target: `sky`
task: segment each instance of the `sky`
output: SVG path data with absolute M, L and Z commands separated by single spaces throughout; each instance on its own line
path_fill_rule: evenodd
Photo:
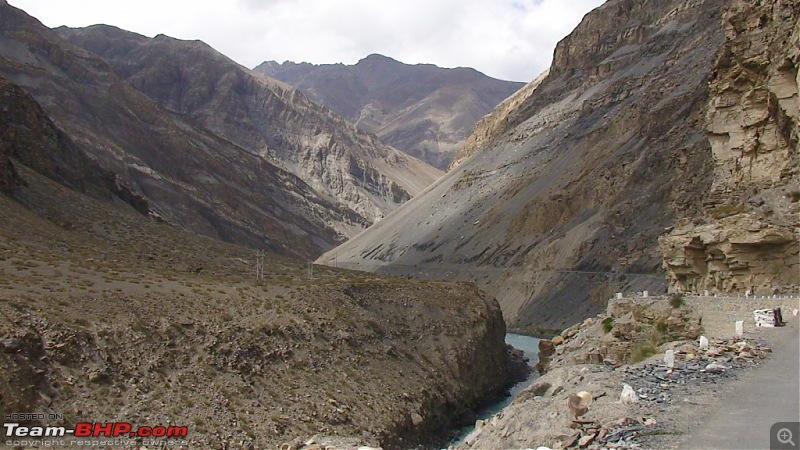
M 353 64 L 371 53 L 379 53 L 409 64 L 430 63 L 445 67 L 472 67 L 492 77 L 516 81 L 530 81 L 549 66 L 556 43 L 572 31 L 586 13 L 602 4 L 603 0 L 216 0 L 7 0 L 12 5 L 22 9 L 49 27 L 61 26 L 80 27 L 101 23 L 111 25 L 148 36 L 164 34 L 181 39 L 200 39 L 239 63 L 251 68 L 266 60 L 304 62 L 319 64 L 339 63 Z

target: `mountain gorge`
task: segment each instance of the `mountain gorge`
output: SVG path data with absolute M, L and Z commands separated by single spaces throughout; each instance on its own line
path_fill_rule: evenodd
M 469 422 L 476 407 L 501 395 L 509 381 L 509 353 L 504 343 L 505 327 L 497 301 L 470 284 L 422 282 L 308 265 L 307 260 L 343 239 L 343 230 L 359 229 L 424 186 L 425 175 L 439 172 L 359 131 L 290 87 L 224 64 L 214 64 L 213 51 L 203 44 L 156 37 L 202 67 L 176 88 L 168 76 L 143 70 L 139 79 L 123 70 L 126 65 L 73 45 L 28 15 L 0 0 L 0 416 L 20 415 L 21 427 L 55 426 L 70 429 L 80 422 L 121 422 L 184 427 L 186 440 L 160 440 L 155 445 L 188 448 L 272 448 L 304 442 L 317 435 L 351 436 L 359 442 L 390 449 L 443 443 L 448 430 Z M 362 205 L 351 198 L 352 205 L 289 171 L 302 165 L 313 148 L 320 168 L 375 199 L 367 216 L 355 212 Z M 256 121 L 220 108 L 251 107 L 263 101 L 259 133 L 246 132 Z M 10 441 L 13 447 L 60 446 L 58 441 Z M 269 141 L 262 155 L 244 136 Z M 127 33 L 109 29 L 122 45 L 132 46 Z M 196 102 L 208 101 L 215 113 L 206 117 Z M 153 70 L 176 68 L 151 61 Z M 152 446 L 125 436 L 129 445 Z M 266 249 L 255 263 L 253 248 Z M 210 97 L 201 96 L 203 86 L 213 88 Z M 245 132 L 226 135 L 239 125 Z M 291 150 L 306 150 L 293 160 Z
M 440 169 L 447 168 L 456 152 L 460 149 L 475 123 L 525 84 L 494 79 L 470 68 L 445 69 L 429 64 L 408 65 L 382 55 L 371 54 L 354 65 L 334 64 L 318 64 L 266 61 L 253 70 L 290 84 L 354 123 L 361 129 L 375 134 L 387 143 Z
M 378 141 L 312 102 L 290 87 L 248 71 L 199 42 L 178 41 L 164 36 L 152 40 L 116 29 L 101 26 L 82 31 L 107 52 L 107 59 L 74 45 L 29 16 L 4 2 L 0 19 L 0 75 L 29 92 L 41 106 L 44 113 L 86 159 L 109 174 L 121 188 L 147 204 L 147 215 L 211 237 L 298 256 L 312 257 L 355 234 L 427 186 L 441 172 Z M 111 56 L 140 49 L 126 66 Z M 79 41 L 79 31 L 73 30 L 74 40 Z
M 323 256 L 319 261 L 391 273 L 441 275 L 457 279 L 474 279 L 499 299 L 509 325 L 534 329 L 561 328 L 598 312 L 613 293 L 623 290 L 662 290 L 666 288 L 657 237 L 678 218 L 691 218 L 701 213 L 703 197 L 714 180 L 713 155 L 703 122 L 715 60 L 725 40 L 721 11 L 727 2 L 712 0 L 649 2 L 613 0 L 586 15 L 580 25 L 557 46 L 549 73 L 519 93 L 492 124 L 477 128 L 471 153 L 430 189 L 363 234 Z

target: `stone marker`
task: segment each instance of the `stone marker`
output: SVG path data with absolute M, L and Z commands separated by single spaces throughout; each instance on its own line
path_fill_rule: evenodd
M 674 367 L 674 350 L 669 349 L 665 353 L 664 360 L 667 368 L 669 369 L 673 369 Z
M 619 299 L 623 299 L 623 294 L 621 293 L 616 293 L 616 298 Z
M 744 321 L 736 321 L 735 324 L 735 331 L 737 336 L 742 336 L 743 334 L 743 325 Z
M 642 296 L 643 297 L 645 298 L 649 297 L 649 293 L 647 290 L 643 291 Z
M 708 349 L 709 345 L 709 343 L 708 339 L 704 336 L 700 336 L 699 341 L 699 348 L 702 349 Z

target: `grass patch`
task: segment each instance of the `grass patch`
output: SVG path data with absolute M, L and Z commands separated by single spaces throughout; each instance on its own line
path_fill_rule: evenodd
M 612 317 L 607 317 L 601 322 L 602 328 L 605 333 L 609 333 L 612 329 L 613 328 L 614 320 Z
M 631 364 L 637 363 L 645 360 L 651 356 L 656 354 L 657 352 L 656 348 L 649 343 L 636 343 L 631 347 L 630 354 L 628 359 L 628 363 Z

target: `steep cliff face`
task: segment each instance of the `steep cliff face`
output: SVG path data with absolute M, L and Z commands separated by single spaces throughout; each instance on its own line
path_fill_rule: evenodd
M 212 131 L 252 153 L 275 163 L 301 178 L 327 200 L 360 216 L 356 223 L 330 223 L 343 236 L 351 237 L 421 191 L 441 175 L 440 171 L 381 142 L 373 136 L 359 131 L 351 124 L 327 109 L 313 102 L 294 88 L 244 68 L 200 41 L 184 41 L 160 35 L 152 39 L 112 27 L 99 25 L 81 29 L 58 28 L 59 35 L 103 58 L 130 84 L 170 111 L 188 115 Z
M 51 179 L 91 196 L 104 199 L 115 198 L 127 204 L 143 215 L 150 216 L 154 214 L 147 199 L 127 186 L 118 175 L 111 171 L 103 169 L 90 158 L 61 130 L 56 126 L 33 97 L 20 87 L 0 76 L 0 98 L 2 102 L 0 109 L 0 188 L 9 194 L 14 194 L 17 188 L 28 184 L 13 166 L 12 158 L 23 165 Z
M 469 134 L 476 121 L 491 111 L 497 104 L 523 86 L 523 83 L 496 80 L 470 68 L 447 69 L 428 64 L 408 65 L 382 55 L 372 54 L 353 65 L 334 64 L 326 65 L 266 62 L 253 69 L 293 85 L 311 97 L 356 124 L 361 129 L 375 134 L 385 142 L 440 169 L 446 168 Z
M 800 64 L 800 5 L 793 1 L 764 0 L 755 2 L 735 1 L 726 13 L 726 43 L 719 53 L 704 123 L 714 156 L 714 182 L 708 194 L 704 199 L 702 215 L 677 222 L 675 228 L 659 240 L 672 290 L 773 294 L 795 287 L 800 281 L 800 264 L 798 241 L 800 234 L 800 157 L 797 152 L 800 133 L 798 86 L 798 68 Z
M 511 326 L 563 327 L 599 311 L 607 298 L 618 290 L 666 289 L 657 237 L 679 217 L 693 216 L 700 210 L 702 194 L 710 188 L 712 176 L 711 149 L 703 127 L 703 116 L 715 57 L 724 40 L 721 11 L 725 0 L 664 1 L 614 0 L 589 13 L 571 35 L 559 43 L 549 75 L 526 97 L 496 120 L 488 136 L 476 137 L 477 149 L 427 191 L 355 239 L 322 256 L 321 261 L 382 271 L 475 280 L 497 297 Z

